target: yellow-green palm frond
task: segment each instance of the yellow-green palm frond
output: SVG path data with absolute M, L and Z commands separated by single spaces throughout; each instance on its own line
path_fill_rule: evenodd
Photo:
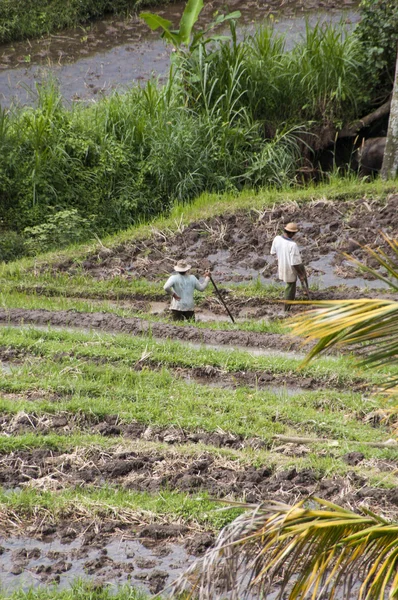
M 358 244 L 368 255 L 377 261 L 384 272 L 372 268 L 346 253 L 342 253 L 349 261 L 356 265 L 359 270 L 370 273 L 376 278 L 382 281 L 394 290 L 398 291 L 398 240 L 391 238 L 382 232 L 380 232 L 384 240 L 387 244 L 393 256 L 386 255 L 388 254 L 381 249 L 375 250 L 368 245 L 362 246 Z
M 372 364 L 376 366 L 398 363 L 398 302 L 379 299 L 355 299 L 351 300 L 324 301 L 316 303 L 317 308 L 306 312 L 292 319 L 289 323 L 294 334 L 304 336 L 307 341 L 318 340 L 307 356 L 306 362 L 336 345 L 351 344 L 366 344 L 366 354 L 361 357 L 362 364 Z
M 387 364 L 392 365 L 398 363 L 398 302 L 390 300 L 376 299 L 358 299 L 356 300 L 342 300 L 318 302 L 314 303 L 316 308 L 293 318 L 290 322 L 292 333 L 304 336 L 307 342 L 317 340 L 306 359 L 306 363 L 316 356 L 337 345 L 349 344 L 364 345 L 360 362 L 375 367 Z M 374 250 L 368 246 L 362 247 L 368 255 L 377 261 L 382 270 L 372 269 L 349 255 L 344 255 L 361 270 L 366 271 L 383 281 L 391 288 L 398 291 L 398 240 L 390 238 L 382 233 L 389 250 L 389 255 L 382 249 Z M 398 383 L 398 376 L 386 382 L 385 388 L 394 388 Z
M 358 514 L 314 497 L 309 508 L 302 503 L 293 506 L 274 502 L 250 508 L 221 532 L 214 548 L 198 561 L 174 584 L 173 592 L 177 594 L 187 589 L 188 582 L 196 581 L 192 596 L 201 600 L 215 600 L 227 597 L 233 600 L 241 600 L 252 597 L 266 597 L 271 590 L 280 598 L 291 600 L 318 599 L 333 599 L 338 591 L 343 598 L 357 598 L 363 600 L 384 600 L 398 597 L 398 523 L 390 523 L 368 511 Z

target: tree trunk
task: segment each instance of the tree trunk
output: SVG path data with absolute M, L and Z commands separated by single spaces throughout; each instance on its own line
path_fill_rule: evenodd
M 390 179 L 394 179 L 398 174 L 398 56 L 397 56 L 394 87 L 393 90 L 388 129 L 386 145 L 381 173 L 381 177 L 385 180 Z

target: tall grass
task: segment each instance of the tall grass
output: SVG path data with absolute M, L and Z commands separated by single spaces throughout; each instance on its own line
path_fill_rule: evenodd
M 0 126 L 2 150 L 0 157 L 0 216 L 5 228 L 20 231 L 21 237 L 36 236 L 39 242 L 27 246 L 46 250 L 62 242 L 49 234 L 54 228 L 54 213 L 72 209 L 84 218 L 84 235 L 102 234 L 123 229 L 136 222 L 168 210 L 174 201 L 187 202 L 205 191 L 240 190 L 245 187 L 287 186 L 295 184 L 297 171 L 301 164 L 300 137 L 326 124 L 358 116 L 356 99 L 360 84 L 361 67 L 357 42 L 340 27 L 324 26 L 308 27 L 303 40 L 290 51 L 286 51 L 283 37 L 264 27 L 238 43 L 235 23 L 231 23 L 231 39 L 198 46 L 191 54 L 181 54 L 174 63 L 168 82 L 163 87 L 150 80 L 144 87 L 134 87 L 123 95 L 115 94 L 90 106 L 76 104 L 69 108 L 64 108 L 56 83 L 49 81 L 46 87 L 38 88 L 37 106 L 1 114 Z M 24 229 L 43 224 L 43 229 Z
M 45 0 L 0 0 L 0 43 L 41 36 L 69 27 L 75 27 L 81 24 L 85 24 L 91 20 L 102 16 L 108 13 L 117 14 L 124 14 L 144 5 L 161 3 L 156 1 L 136 0 L 71 0 L 67 2 L 60 2 Z

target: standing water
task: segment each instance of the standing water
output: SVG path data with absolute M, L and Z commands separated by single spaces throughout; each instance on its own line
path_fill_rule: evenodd
M 165 79 L 169 69 L 171 48 L 160 39 L 159 32 L 151 32 L 136 14 L 124 20 L 112 18 L 103 19 L 88 27 L 80 27 L 36 40 L 8 44 L 0 47 L 0 103 L 3 108 L 13 103 L 22 104 L 35 104 L 35 85 L 51 74 L 58 80 L 63 97 L 69 101 L 94 101 L 103 94 L 107 94 L 114 90 L 124 91 L 135 83 L 148 80 L 153 76 Z M 312 25 L 318 21 L 337 22 L 342 21 L 352 27 L 359 19 L 356 0 L 305 0 L 229 1 L 215 0 L 205 4 L 198 27 L 202 27 L 212 21 L 215 12 L 227 13 L 236 10 L 241 10 L 241 32 L 250 31 L 267 19 L 271 20 L 277 32 L 286 34 L 287 47 L 291 47 L 305 31 L 306 18 Z M 186 2 L 178 2 L 155 9 L 157 13 L 177 26 Z

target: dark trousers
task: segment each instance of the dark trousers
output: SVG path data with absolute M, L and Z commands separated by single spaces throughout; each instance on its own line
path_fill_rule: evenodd
M 285 300 L 289 301 L 293 301 L 295 299 L 296 295 L 296 281 L 294 282 L 290 282 L 286 283 L 286 285 L 284 295 Z M 291 307 L 291 305 L 285 303 L 284 311 L 290 311 Z
M 194 311 L 187 311 L 171 310 L 171 314 L 172 320 L 177 321 L 185 321 L 183 320 L 194 321 L 195 319 L 195 315 Z

